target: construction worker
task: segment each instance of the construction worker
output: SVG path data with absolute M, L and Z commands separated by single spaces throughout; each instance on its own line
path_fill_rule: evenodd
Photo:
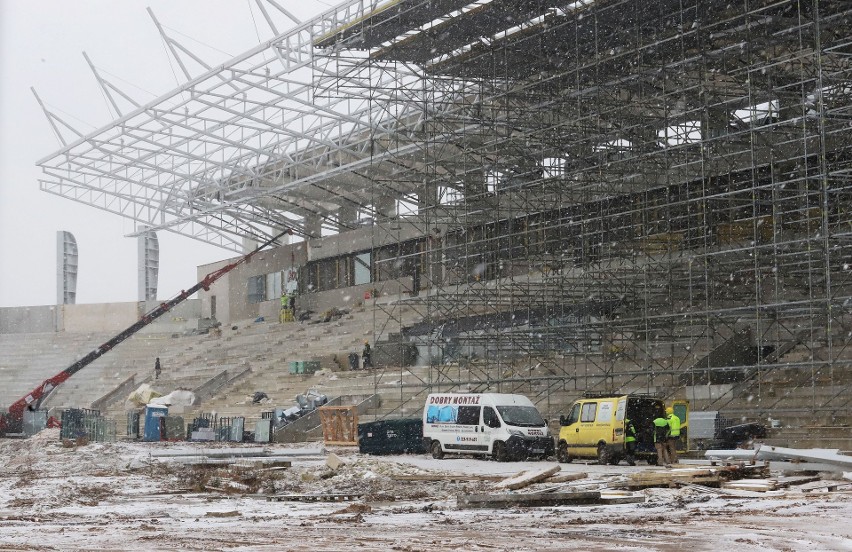
M 158 380 L 162 370 L 161 369 L 161 365 L 160 358 L 156 357 L 154 370 L 155 372 L 155 380 Z
M 288 322 L 292 322 L 296 319 L 294 318 L 295 306 L 295 295 L 290 293 L 283 293 L 280 300 L 281 301 L 280 320 L 281 323 Z
M 668 420 L 661 415 L 653 420 L 653 431 L 654 443 L 657 454 L 657 465 L 665 465 L 669 464 L 668 458 L 667 443 L 669 428 Z
M 365 369 L 373 367 L 371 359 L 371 348 L 369 343 L 366 339 L 364 342 L 364 347 L 362 353 L 363 364 L 363 368 Z
M 626 454 L 625 458 L 629 465 L 635 466 L 636 436 L 637 435 L 635 427 L 630 419 L 625 419 L 625 444 Z
M 296 301 L 296 296 L 295 292 L 292 292 L 288 294 L 288 308 L 291 312 L 294 318 L 295 318 Z
M 289 299 L 287 293 L 282 293 L 280 300 L 280 306 L 279 323 L 284 323 L 286 320 L 286 313 L 289 303 Z
M 666 417 L 669 428 L 669 434 L 667 438 L 667 454 L 670 463 L 675 464 L 678 462 L 677 453 L 677 447 L 680 436 L 681 425 L 681 421 L 677 415 L 675 415 L 672 407 L 666 407 Z

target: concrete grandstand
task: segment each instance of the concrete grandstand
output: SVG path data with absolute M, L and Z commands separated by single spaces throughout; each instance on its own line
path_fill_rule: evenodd
M 224 383 L 207 398 L 210 407 L 236 414 L 234 399 L 262 386 L 284 397 L 310 385 L 330 395 L 382 396 L 372 416 L 417 415 L 426 394 L 436 390 L 518 392 L 530 396 L 552 420 L 582 392 L 641 392 L 688 399 L 694 409 L 719 410 L 738 421 L 782 420 L 777 442 L 849 448 L 852 321 L 852 141 L 848 140 L 852 118 L 852 5 L 842 0 L 578 0 L 392 0 L 357 0 L 344 3 L 209 71 L 40 161 L 43 190 L 130 218 L 141 228 L 175 232 L 237 252 L 291 228 L 296 238 L 262 254 L 201 293 L 190 320 L 215 319 L 224 324 L 221 338 L 166 330 L 137 338 L 77 377 L 109 383 L 71 388 L 51 399 L 87 407 L 125 382 L 158 354 L 191 389 L 217 378 Z M 366 339 L 377 345 L 378 367 L 371 372 L 310 377 L 285 374 L 284 363 L 297 358 L 324 358 L 328 368 Z M 277 323 L 279 296 L 287 286 L 298 290 L 298 308 L 318 316 L 333 309 L 349 310 L 341 319 L 320 324 Z M 72 354 L 79 344 L 69 324 L 36 338 Z M 5 377 L 24 364 L 36 384 L 48 361 L 22 353 L 0 373 Z M 20 384 L 2 386 L 3 400 L 14 400 Z M 199 267 L 199 278 L 218 267 Z

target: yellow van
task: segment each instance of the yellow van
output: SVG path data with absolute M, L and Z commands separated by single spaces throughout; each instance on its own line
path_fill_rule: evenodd
M 625 440 L 625 420 L 631 420 L 637 433 L 635 458 L 647 460 L 649 464 L 656 464 L 657 458 L 653 440 L 653 420 L 658 417 L 665 417 L 665 403 L 661 399 L 641 394 L 619 395 L 596 395 L 588 394 L 572 404 L 568 416 L 560 416 L 560 430 L 556 446 L 558 462 L 570 462 L 575 458 L 597 458 L 600 464 L 616 464 L 626 457 Z M 681 420 L 681 435 L 678 447 L 678 452 L 685 452 L 688 426 L 688 401 L 674 401 L 672 405 L 674 412 Z

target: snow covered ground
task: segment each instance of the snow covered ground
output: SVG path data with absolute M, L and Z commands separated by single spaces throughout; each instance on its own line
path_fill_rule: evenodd
M 337 471 L 328 468 L 324 449 L 298 450 L 289 469 L 216 467 L 199 468 L 153 457 L 164 452 L 197 452 L 214 446 L 182 443 L 95 443 L 74 447 L 62 447 L 55 430 L 46 430 L 30 441 L 0 440 L 0 550 L 306 550 L 329 551 L 368 550 L 431 551 L 648 550 L 677 551 L 852 550 L 852 494 L 842 491 L 805 493 L 794 488 L 753 498 L 730 498 L 689 489 L 649 489 L 640 492 L 646 501 L 636 504 L 466 510 L 457 508 L 457 495 L 500 492 L 494 481 L 399 481 L 400 476 L 420 474 L 514 475 L 521 471 L 554 466 L 549 462 L 497 462 L 468 458 L 433 459 L 425 455 L 370 457 L 342 447 L 332 450 L 346 462 Z M 655 469 L 648 466 L 600 466 L 574 463 L 561 465 L 561 473 L 585 472 L 589 476 L 566 485 L 574 489 L 597 489 L 632 472 Z M 266 494 L 316 494 L 357 496 L 355 500 L 336 502 L 267 501 Z M 542 483 L 515 492 L 531 492 L 554 486 Z M 294 453 L 294 447 L 268 446 L 268 450 Z

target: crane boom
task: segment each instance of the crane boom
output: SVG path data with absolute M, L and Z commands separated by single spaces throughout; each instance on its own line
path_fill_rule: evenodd
M 288 229 L 260 245 L 252 251 L 235 261 L 209 274 L 189 289 L 183 290 L 173 298 L 160 304 L 145 314 L 136 322 L 63 370 L 45 381 L 10 406 L 6 415 L 0 415 L 0 435 L 11 432 L 19 432 L 23 421 L 23 414 L 26 409 L 37 410 L 46 396 L 59 385 L 84 368 L 185 300 L 201 289 L 207 290 L 220 278 L 238 266 L 249 261 L 253 255 L 285 234 L 292 232 Z

